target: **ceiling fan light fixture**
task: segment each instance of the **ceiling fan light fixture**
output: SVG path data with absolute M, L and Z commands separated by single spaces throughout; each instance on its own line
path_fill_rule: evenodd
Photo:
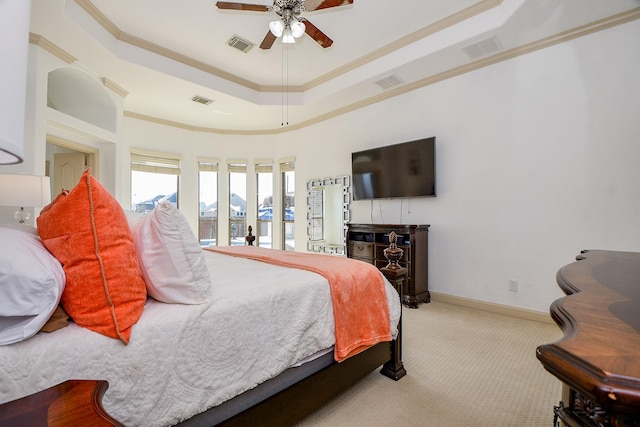
M 284 25 L 282 21 L 280 20 L 270 21 L 269 26 L 270 31 L 276 38 L 281 37 L 284 31 Z
M 291 25 L 291 31 L 294 38 L 298 38 L 304 35 L 306 28 L 304 23 L 296 20 Z
M 296 43 L 295 38 L 290 27 L 286 27 L 283 32 L 282 37 L 282 43 L 287 44 L 292 44 Z

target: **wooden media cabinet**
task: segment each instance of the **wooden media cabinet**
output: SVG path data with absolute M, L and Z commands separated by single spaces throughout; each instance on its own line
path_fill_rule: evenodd
M 401 266 L 407 269 L 408 274 L 404 281 L 403 292 L 403 304 L 409 308 L 417 308 L 420 302 L 430 303 L 430 294 L 428 288 L 428 237 L 429 225 L 368 224 L 348 224 L 347 239 L 347 257 L 358 259 L 372 264 L 379 268 L 385 267 L 388 262 L 383 252 L 389 245 L 389 235 L 393 230 L 397 235 L 397 246 L 404 251 L 403 256 L 399 262 Z

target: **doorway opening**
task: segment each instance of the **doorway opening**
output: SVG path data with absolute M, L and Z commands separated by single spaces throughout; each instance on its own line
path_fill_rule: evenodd
M 54 136 L 47 136 L 46 145 L 45 175 L 50 177 L 51 187 L 51 194 L 53 199 L 64 190 L 70 190 L 76 186 L 85 170 L 89 167 L 93 176 L 98 176 L 98 160 L 99 150 Z

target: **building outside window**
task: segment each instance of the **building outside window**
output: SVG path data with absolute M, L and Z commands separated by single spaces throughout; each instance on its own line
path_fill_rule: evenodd
M 217 159 L 199 159 L 198 164 L 199 178 L 198 176 L 199 194 L 199 222 L 198 229 L 200 246 L 217 246 L 218 242 L 218 167 L 219 163 Z
M 273 208 L 273 164 L 271 160 L 261 160 L 255 162 L 255 168 L 257 183 L 257 216 L 256 221 L 257 229 L 254 233 L 256 236 L 256 246 L 271 248 L 273 247 L 272 241 L 273 235 L 273 217 L 274 213 Z
M 285 250 L 295 250 L 295 226 L 294 222 L 295 218 L 295 159 L 290 159 L 280 162 L 280 169 L 282 176 L 282 223 L 283 221 L 282 248 Z
M 180 170 L 180 156 L 171 154 L 131 151 L 131 210 L 143 214 L 152 210 L 161 201 L 167 200 L 178 205 L 178 194 Z
M 229 244 L 233 246 L 238 245 L 244 245 L 247 232 L 246 212 L 247 208 L 246 196 L 247 192 L 246 161 L 229 161 L 227 165 L 229 180 Z

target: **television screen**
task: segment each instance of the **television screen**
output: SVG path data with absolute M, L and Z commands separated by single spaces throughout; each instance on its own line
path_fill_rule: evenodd
M 387 198 L 403 198 L 436 196 L 435 150 L 435 137 L 426 138 L 352 153 L 352 172 L 353 200 L 363 200 Z

